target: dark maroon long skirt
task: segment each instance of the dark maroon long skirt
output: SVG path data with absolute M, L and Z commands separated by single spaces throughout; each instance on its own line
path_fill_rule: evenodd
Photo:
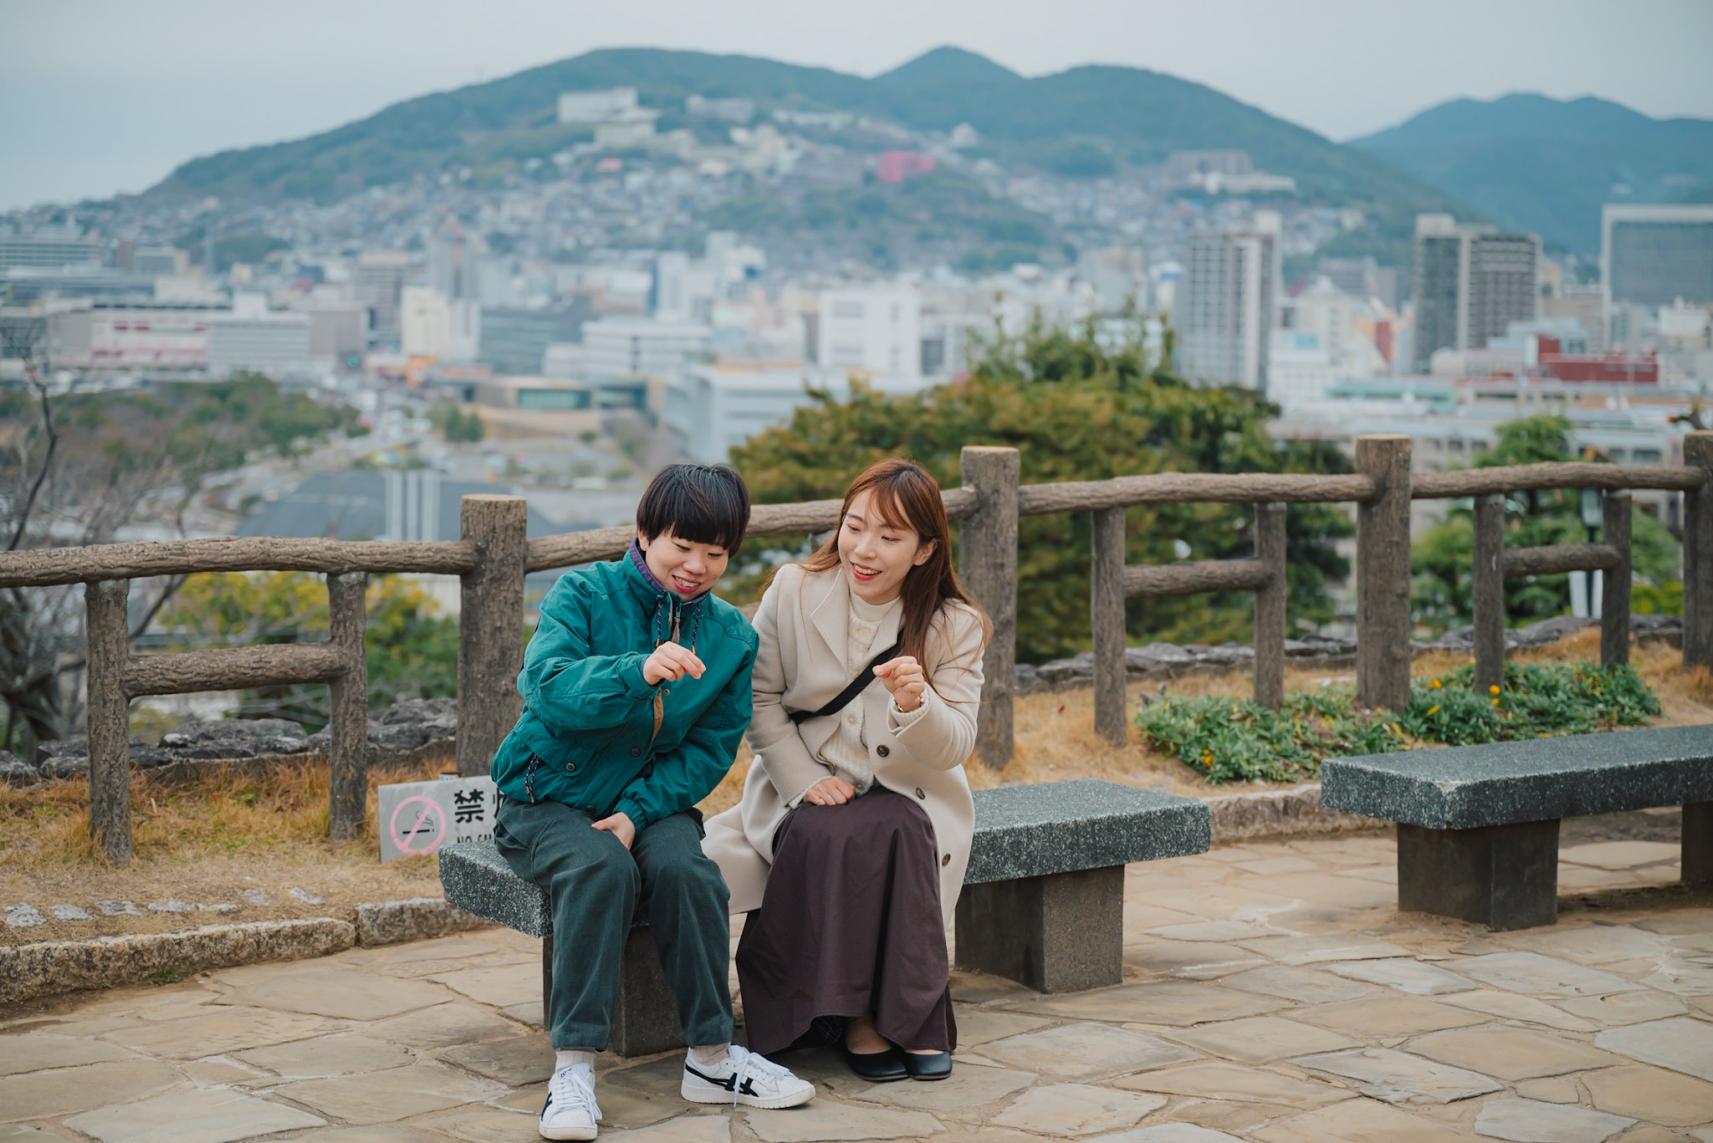
M 749 1048 L 764 1055 L 786 1049 L 803 1036 L 818 1017 L 873 1016 L 880 1034 L 900 1047 L 949 1051 L 956 1047 L 956 1031 L 948 985 L 949 965 L 940 903 L 937 850 L 932 824 L 923 810 L 907 798 L 878 786 L 843 806 L 799 805 L 781 824 L 774 838 L 775 855 L 760 910 L 748 915 L 736 956 Z

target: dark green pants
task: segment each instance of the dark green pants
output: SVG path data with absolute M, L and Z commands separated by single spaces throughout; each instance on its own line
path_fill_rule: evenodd
M 514 872 L 548 890 L 553 916 L 553 979 L 548 1008 L 551 1045 L 556 1050 L 604 1050 L 608 1044 L 624 947 L 638 905 L 642 908 L 678 1006 L 686 1044 L 699 1046 L 730 1042 L 733 1022 L 728 980 L 730 948 L 729 893 L 716 865 L 702 853 L 700 820 L 690 812 L 679 813 L 643 828 L 628 852 L 612 834 L 593 829 L 591 814 L 558 802 L 524 803 L 506 798 L 498 815 L 494 839 Z

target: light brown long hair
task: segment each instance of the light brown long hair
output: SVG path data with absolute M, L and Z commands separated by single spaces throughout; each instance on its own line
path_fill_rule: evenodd
M 944 605 L 954 602 L 970 606 L 982 620 L 984 641 L 991 633 L 991 623 L 983 610 L 969 597 L 956 573 L 951 558 L 951 533 L 939 486 L 923 468 L 908 460 L 892 458 L 875 462 L 857 476 L 845 493 L 838 523 L 832 535 L 800 565 L 812 574 L 840 568 L 838 538 L 853 501 L 865 491 L 873 493 L 872 506 L 886 524 L 913 529 L 922 543 L 934 542 L 929 559 L 909 570 L 902 584 L 903 613 L 900 628 L 901 653 L 923 662 L 927 636 L 934 619 Z

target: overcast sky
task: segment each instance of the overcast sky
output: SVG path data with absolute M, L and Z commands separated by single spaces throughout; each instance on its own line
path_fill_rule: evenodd
M 188 158 L 234 147 L 301 137 L 367 116 L 394 101 L 486 80 L 604 46 L 654 46 L 745 53 L 872 76 L 947 42 L 976 51 L 1029 76 L 1085 63 L 1141 66 L 1197 81 L 1339 140 L 1388 127 L 1444 99 L 1532 91 L 1562 97 L 1596 94 L 1657 116 L 1713 117 L 1713 74 L 1706 57 L 1713 40 L 1713 0 L 1035 0 L 484 0 L 0 0 L 0 208 L 142 190 Z

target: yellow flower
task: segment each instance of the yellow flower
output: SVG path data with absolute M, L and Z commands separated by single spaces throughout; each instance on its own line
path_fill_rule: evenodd
M 1436 704 L 1427 709 L 1426 715 L 1431 716 L 1439 712 L 1441 708 Z
M 1496 684 L 1489 686 L 1489 693 L 1495 696 L 1499 695 L 1501 690 L 1500 686 Z
M 1496 708 L 1500 706 L 1500 700 L 1495 698 L 1491 700 L 1491 706 Z
M 1430 689 L 1440 689 L 1442 685 L 1441 680 L 1436 678 L 1429 683 Z

